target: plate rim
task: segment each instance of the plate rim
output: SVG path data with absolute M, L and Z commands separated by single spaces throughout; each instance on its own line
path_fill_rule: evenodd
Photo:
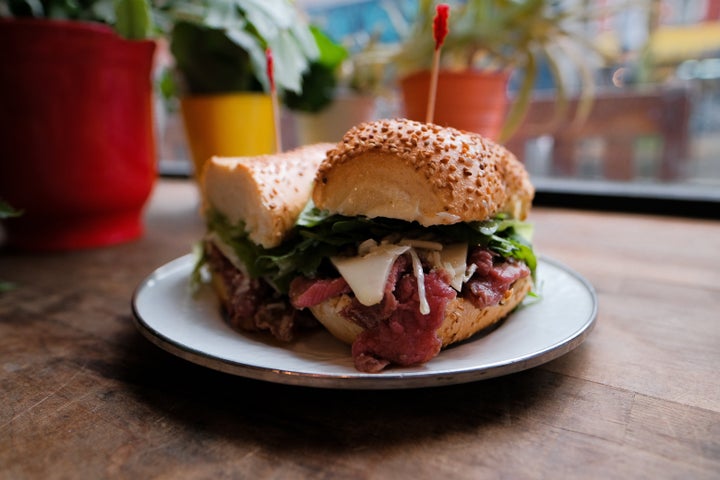
M 194 263 L 195 254 L 187 253 L 156 268 L 140 282 L 133 292 L 131 303 L 133 322 L 142 335 L 156 346 L 167 352 L 192 363 L 217 371 L 246 378 L 280 384 L 331 389 L 376 390 L 437 387 L 485 380 L 530 369 L 552 361 L 570 352 L 583 343 L 596 324 L 598 311 L 598 299 L 596 289 L 585 277 L 562 262 L 544 255 L 538 255 L 538 264 L 547 263 L 575 279 L 590 294 L 591 308 L 586 320 L 573 332 L 560 341 L 529 354 L 483 366 L 483 368 L 470 367 L 429 372 L 405 371 L 400 367 L 378 374 L 358 372 L 320 374 L 284 369 L 278 369 L 241 362 L 216 356 L 181 343 L 153 327 L 143 318 L 138 308 L 138 296 L 159 278 L 170 276 L 176 270 L 187 268 L 188 263 Z

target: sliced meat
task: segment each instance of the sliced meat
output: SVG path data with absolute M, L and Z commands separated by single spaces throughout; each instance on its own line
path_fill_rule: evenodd
M 391 364 L 405 366 L 421 364 L 436 356 L 441 347 L 441 342 L 436 333 L 444 319 L 447 305 L 458 293 L 449 285 L 450 279 L 446 272 L 433 270 L 424 264 L 424 273 L 426 295 L 430 308 L 430 314 L 421 315 L 417 281 L 411 263 L 405 254 L 396 259 L 386 283 L 383 300 L 376 305 L 365 306 L 352 296 L 352 291 L 342 277 L 331 279 L 317 279 L 297 278 L 291 283 L 290 294 L 292 303 L 297 309 L 313 306 L 337 295 L 349 294 L 353 300 L 339 313 L 364 328 L 351 347 L 355 366 L 362 372 L 378 372 Z M 515 281 L 530 274 L 530 270 L 524 263 L 506 259 L 483 247 L 475 247 L 470 250 L 468 262 L 474 265 L 474 272 L 470 280 L 464 286 L 461 295 L 481 308 L 498 304 Z
M 289 295 L 291 303 L 295 308 L 300 309 L 317 305 L 330 298 L 346 293 L 350 293 L 351 289 L 345 280 L 341 277 L 330 279 L 310 279 L 303 277 L 297 277 L 290 283 Z
M 505 294 L 512 284 L 519 279 L 530 275 L 530 270 L 524 263 L 513 260 L 505 260 L 500 257 L 501 261 L 495 263 L 491 262 L 491 268 L 487 269 L 487 260 L 485 256 L 481 257 L 479 266 L 475 273 L 463 287 L 463 297 L 470 300 L 477 308 L 484 308 L 490 306 L 496 305 L 503 299 Z
M 262 279 L 258 278 L 254 279 L 247 276 L 233 265 L 214 245 L 210 244 L 206 247 L 208 251 L 208 265 L 224 285 L 228 298 L 223 306 L 226 314 L 227 322 L 235 328 L 246 331 L 269 331 L 277 340 L 288 341 L 292 340 L 299 329 L 315 327 L 319 324 L 310 313 L 296 309 L 291 305 L 286 297 L 281 295 Z
M 398 307 L 398 302 L 393 293 L 395 291 L 399 276 L 401 273 L 407 273 L 410 266 L 409 260 L 404 256 L 399 256 L 392 266 L 385 285 L 383 300 L 376 305 L 370 306 L 363 305 L 354 297 L 351 302 L 341 313 L 344 317 L 350 319 L 359 325 L 364 328 L 371 328 L 381 321 L 388 319 Z
M 379 372 L 390 363 L 403 366 L 409 366 L 425 363 L 437 355 L 442 344 L 436 333 L 443 321 L 447 304 L 456 296 L 456 291 L 449 286 L 449 279 L 446 275 L 435 272 L 431 272 L 425 275 L 426 297 L 430 306 L 430 313 L 426 315 L 420 314 L 420 303 L 417 291 L 417 278 L 410 273 L 401 277 L 398 283 L 398 306 L 389 318 L 362 332 L 352 345 L 352 353 L 356 369 L 361 371 L 373 373 Z

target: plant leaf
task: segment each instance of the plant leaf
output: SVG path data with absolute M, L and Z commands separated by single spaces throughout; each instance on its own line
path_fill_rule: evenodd
M 152 20 L 150 6 L 148 0 L 115 0 L 115 11 L 116 23 L 115 28 L 119 35 L 127 39 L 135 40 L 148 38 L 152 30 Z
M 310 67 L 310 60 L 303 54 L 295 36 L 288 30 L 284 30 L 276 37 L 268 40 L 268 46 L 272 49 L 273 55 L 276 60 L 275 79 L 279 89 L 300 92 L 302 88 L 301 83 L 302 75 Z M 262 63 L 264 64 L 264 55 Z
M 547 127 L 550 130 L 554 129 L 565 116 L 567 112 L 569 105 L 568 97 L 563 76 L 555 56 L 546 51 L 544 56 L 553 79 L 556 91 L 556 98 L 552 120 Z
M 582 124 L 589 116 L 594 102 L 595 90 L 595 82 L 593 76 L 593 72 L 588 63 L 582 59 L 582 55 L 587 55 L 587 53 L 578 51 L 577 48 L 570 48 L 572 46 L 563 42 L 557 45 L 563 49 L 564 54 L 568 56 L 577 66 L 577 69 L 580 75 L 580 80 L 581 84 L 579 102 L 573 120 L 575 126 Z
M 300 91 L 301 76 L 309 66 L 309 60 L 314 60 L 318 55 L 318 49 L 308 27 L 301 22 L 296 21 L 299 14 L 293 3 L 286 0 L 269 2 L 265 0 L 236 0 L 257 35 L 264 40 L 260 56 L 255 52 L 251 53 L 259 77 L 265 88 L 269 89 L 269 81 L 266 77 L 265 64 L 265 47 L 271 48 L 275 62 L 275 80 L 280 90 L 288 89 L 296 92 Z
M 259 48 L 255 37 L 242 29 L 234 29 L 228 32 L 218 29 L 207 28 L 193 21 L 178 21 L 173 28 L 170 47 L 176 62 L 177 68 L 182 72 L 189 94 L 204 94 L 225 93 L 233 91 L 262 91 L 262 85 L 258 82 L 250 61 L 248 51 Z
M 517 95 L 509 112 L 502 130 L 499 140 L 501 143 L 507 141 L 517 129 L 523 120 L 531 100 L 538 69 L 537 60 L 534 52 L 527 50 L 524 68 L 523 79 Z

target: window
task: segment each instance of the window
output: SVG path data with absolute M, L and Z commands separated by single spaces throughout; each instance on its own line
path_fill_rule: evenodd
M 627 2 L 623 0 L 557 0 L 550 3 L 594 12 L 578 28 L 584 29 L 595 46 L 603 52 L 608 61 L 595 63 L 593 73 L 596 89 L 591 111 L 583 123 L 574 123 L 572 114 L 552 123 L 556 92 L 548 76 L 540 75 L 526 119 L 506 145 L 525 162 L 538 191 L 536 203 L 590 208 L 596 207 L 720 217 L 720 0 L 650 0 Z M 400 41 L 412 22 L 417 0 L 388 1 L 380 0 L 300 0 L 300 4 L 314 22 L 332 37 L 357 50 L 375 32 L 383 45 L 393 45 Z M 376 117 L 402 115 L 402 107 L 395 90 L 397 78 L 389 77 L 386 88 L 392 94 L 379 96 L 375 113 Z M 283 135 L 292 135 L 292 116 L 285 115 Z M 580 103 L 579 98 L 571 98 L 568 111 L 573 113 Z M 289 137 L 282 142 L 289 148 L 296 140 Z M 512 81 L 508 94 L 515 94 Z

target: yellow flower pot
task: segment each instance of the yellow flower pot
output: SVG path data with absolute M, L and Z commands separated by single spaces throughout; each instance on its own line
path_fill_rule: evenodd
M 212 156 L 249 156 L 273 153 L 275 149 L 275 135 L 272 103 L 270 95 L 258 93 L 238 93 L 232 94 L 189 96 L 181 99 L 181 110 L 188 142 L 193 159 L 195 172 L 201 172 L 205 162 Z

